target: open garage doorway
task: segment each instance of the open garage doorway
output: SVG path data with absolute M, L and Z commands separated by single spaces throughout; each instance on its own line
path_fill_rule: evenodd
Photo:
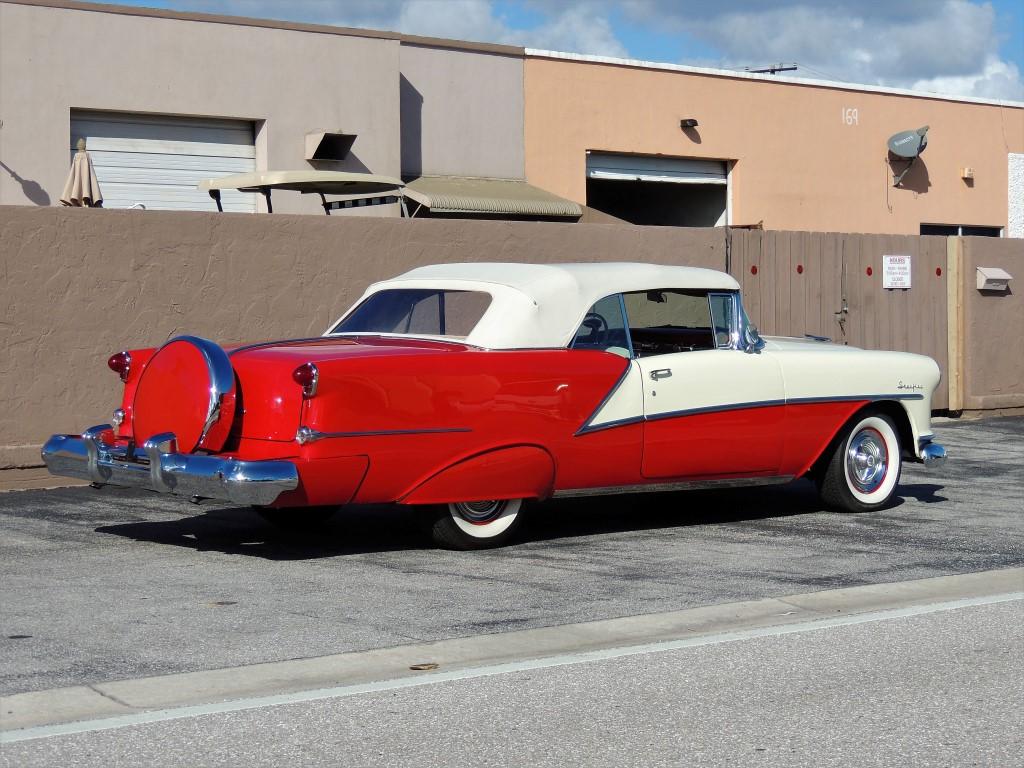
M 728 200 L 727 165 L 726 161 L 587 152 L 587 206 L 633 224 L 693 227 L 725 226 L 728 222 Z

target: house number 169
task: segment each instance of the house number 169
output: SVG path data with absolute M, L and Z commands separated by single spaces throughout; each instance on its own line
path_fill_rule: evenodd
M 858 125 L 859 121 L 858 109 L 856 108 L 843 107 L 841 111 L 841 118 L 843 123 L 847 125 Z

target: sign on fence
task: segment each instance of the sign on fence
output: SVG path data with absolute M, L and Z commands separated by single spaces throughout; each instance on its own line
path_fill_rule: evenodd
M 883 255 L 883 289 L 911 289 L 911 255 Z

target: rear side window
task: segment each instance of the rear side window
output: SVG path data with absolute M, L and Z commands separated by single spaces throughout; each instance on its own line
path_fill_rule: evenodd
M 621 307 L 620 296 L 616 294 L 598 301 L 589 309 L 575 335 L 571 347 L 575 349 L 586 349 L 608 351 L 630 358 L 629 342 Z
M 479 322 L 491 303 L 491 296 L 485 292 L 424 289 L 394 289 L 381 291 L 370 296 L 334 328 L 330 333 L 377 333 L 442 336 L 462 339 L 469 335 Z

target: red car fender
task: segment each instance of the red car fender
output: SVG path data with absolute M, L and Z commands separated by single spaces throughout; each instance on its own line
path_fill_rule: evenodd
M 428 504 L 526 498 L 545 498 L 551 494 L 554 481 L 555 467 L 553 459 L 546 449 L 533 445 L 517 445 L 490 450 L 462 460 L 441 470 L 406 493 L 399 501 L 404 504 Z

